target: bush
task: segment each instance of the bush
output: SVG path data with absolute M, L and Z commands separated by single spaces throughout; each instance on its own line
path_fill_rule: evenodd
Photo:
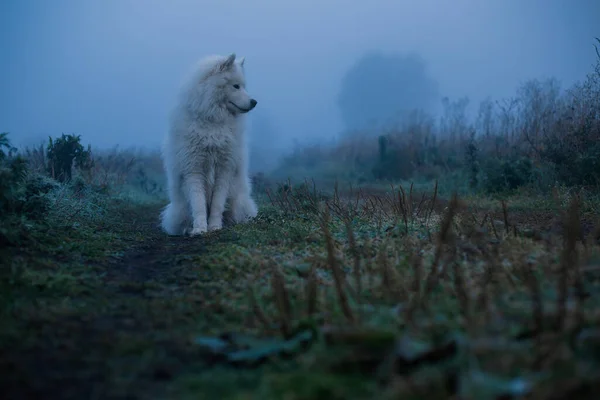
M 22 236 L 25 225 L 24 223 L 28 217 L 39 217 L 34 213 L 39 209 L 44 207 L 39 205 L 40 201 L 37 197 L 39 194 L 29 180 L 30 176 L 26 160 L 16 153 L 16 149 L 11 146 L 7 133 L 0 134 L 0 245 L 17 244 Z
M 526 158 L 519 158 L 510 160 L 491 159 L 484 163 L 482 171 L 483 175 L 482 185 L 485 192 L 490 193 L 495 193 L 511 191 L 526 185 L 532 181 L 533 171 L 533 165 L 530 159 Z
M 67 182 L 71 180 L 73 164 L 82 171 L 89 171 L 93 165 L 90 145 L 86 151 L 80 142 L 80 135 L 67 135 L 63 134 L 61 137 L 53 141 L 51 137 L 49 139 L 48 148 L 49 172 L 53 178 L 57 179 L 62 182 Z
M 373 177 L 378 180 L 392 180 L 404 178 L 407 176 L 407 171 L 410 171 L 410 162 L 406 161 L 410 159 L 404 155 L 400 149 L 389 150 L 388 145 L 388 137 L 381 135 L 378 139 L 378 146 L 379 152 L 377 160 L 372 170 Z
M 0 133 L 0 213 L 5 217 L 17 211 L 25 197 L 25 189 L 23 184 L 27 174 L 27 165 L 25 160 L 18 155 L 15 155 L 16 149 L 11 146 L 7 133 Z

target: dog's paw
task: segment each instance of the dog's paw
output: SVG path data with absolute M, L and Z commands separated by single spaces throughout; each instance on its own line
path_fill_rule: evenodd
M 208 229 L 209 232 L 216 231 L 222 229 L 222 223 L 215 223 L 213 224 L 209 224 Z
M 189 232 L 190 236 L 198 236 L 203 234 L 207 232 L 207 227 L 205 226 L 201 226 L 203 227 L 195 227 Z
M 211 215 L 208 220 L 208 231 L 214 231 L 219 230 L 223 228 L 223 220 L 222 215 Z

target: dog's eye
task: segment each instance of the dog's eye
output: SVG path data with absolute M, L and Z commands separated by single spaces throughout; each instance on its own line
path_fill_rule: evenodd
M 232 86 L 236 89 L 240 89 L 240 85 L 239 84 L 235 84 Z

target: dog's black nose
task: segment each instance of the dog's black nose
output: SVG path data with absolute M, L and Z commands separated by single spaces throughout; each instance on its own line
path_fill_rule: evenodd
M 255 99 L 251 99 L 250 103 L 251 107 L 252 108 L 253 108 L 257 105 L 257 101 Z

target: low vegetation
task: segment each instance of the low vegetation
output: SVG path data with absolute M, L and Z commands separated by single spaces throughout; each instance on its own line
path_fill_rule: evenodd
M 336 180 L 358 182 L 413 180 L 421 182 L 439 180 L 441 189 L 450 192 L 505 195 L 520 188 L 528 187 L 547 194 L 557 185 L 597 188 L 599 184 L 600 102 L 600 60 L 584 80 L 562 91 L 559 82 L 554 79 L 528 81 L 519 88 L 513 97 L 496 101 L 489 98 L 481 103 L 475 119 L 470 120 L 467 111 L 469 98 L 443 99 L 443 113 L 439 120 L 421 111 L 408 112 L 396 125 L 390 125 L 385 129 L 349 131 L 335 143 L 328 146 L 319 145 L 301 147 L 287 157 L 273 175 L 279 179 L 295 178 L 301 182 L 305 179 Z
M 14 150 L 7 134 L 0 135 L 0 327 L 0 387 L 6 398 L 163 398 L 352 399 L 357 398 L 460 399 L 593 399 L 600 389 L 600 274 L 600 202 L 597 171 L 600 118 L 600 63 L 585 81 L 563 94 L 551 82 L 526 84 L 517 97 L 494 115 L 495 104 L 485 103 L 477 123 L 468 123 L 461 111 L 465 103 L 447 103 L 447 116 L 437 125 L 421 114 L 413 114 L 406 126 L 377 137 L 352 137 L 330 149 L 308 148 L 289 156 L 276 174 L 255 176 L 254 187 L 261 208 L 258 217 L 248 224 L 230 226 L 198 238 L 168 237 L 158 230 L 158 213 L 166 202 L 160 159 L 156 153 L 122 150 L 99 152 L 81 145 L 79 136 L 65 135 L 35 149 Z M 316 178 L 283 180 L 284 176 Z

